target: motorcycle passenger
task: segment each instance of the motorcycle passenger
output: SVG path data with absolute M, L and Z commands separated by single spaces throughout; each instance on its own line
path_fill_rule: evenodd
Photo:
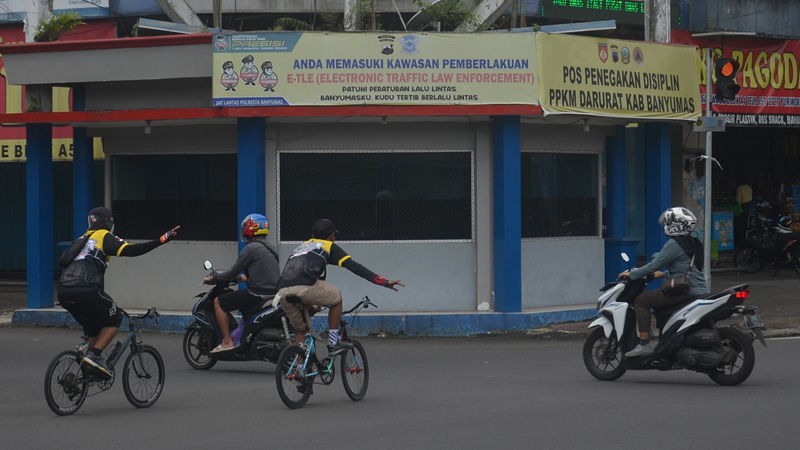
M 696 257 L 694 263 L 695 268 L 690 274 L 690 289 L 687 293 L 670 296 L 666 296 L 660 289 L 642 292 L 635 300 L 635 308 L 640 341 L 634 349 L 624 355 L 629 358 L 653 353 L 654 349 L 648 340 L 651 327 L 651 318 L 650 309 L 662 309 L 693 300 L 709 292 L 703 269 L 704 261 L 704 252 L 702 242 L 689 234 L 696 228 L 697 218 L 691 211 L 682 207 L 673 207 L 664 211 L 657 221 L 664 226 L 664 233 L 671 238 L 664 245 L 654 260 L 642 267 L 620 273 L 619 277 L 634 280 L 652 275 L 656 278 L 668 278 L 685 277 L 688 272 L 692 256 Z M 659 271 L 666 266 L 667 271 Z
M 287 301 L 287 297 L 292 296 L 298 297 L 304 305 L 328 306 L 329 337 L 328 350 L 331 357 L 353 346 L 349 343 L 340 342 L 338 333 L 342 312 L 342 294 L 336 287 L 325 281 L 327 264 L 331 263 L 347 269 L 359 276 L 375 284 L 397 291 L 396 286 L 406 286 L 398 280 L 388 280 L 372 272 L 357 262 L 339 246 L 334 243 L 337 231 L 329 219 L 320 219 L 312 225 L 312 238 L 294 249 L 281 274 L 277 297 L 297 333 L 296 344 L 301 344 L 305 337 L 301 331 L 305 329 L 301 310 Z
M 57 286 L 57 296 L 60 305 L 68 311 L 83 328 L 84 332 L 89 338 L 90 347 L 82 360 L 84 364 L 108 377 L 112 376 L 102 356 L 102 352 L 115 336 L 122 321 L 122 314 L 113 300 L 104 290 L 104 274 L 112 256 L 125 257 L 133 257 L 145 254 L 175 237 L 180 226 L 175 227 L 153 241 L 135 244 L 130 244 L 113 234 L 114 226 L 114 217 L 111 211 L 103 207 L 97 207 L 90 211 L 88 217 L 89 228 L 82 237 L 89 237 L 80 252 L 64 269 Z
M 222 295 L 214 299 L 215 315 L 224 340 L 210 352 L 218 353 L 236 349 L 232 338 L 227 312 L 237 310 L 243 310 L 265 301 L 276 292 L 276 287 L 280 274 L 277 249 L 266 241 L 266 237 L 269 233 L 269 220 L 262 214 L 250 214 L 243 219 L 240 226 L 240 239 L 247 244 L 242 250 L 233 266 L 227 271 L 204 277 L 204 283 L 208 284 L 227 283 L 234 281 L 247 283 L 247 289 L 240 289 Z

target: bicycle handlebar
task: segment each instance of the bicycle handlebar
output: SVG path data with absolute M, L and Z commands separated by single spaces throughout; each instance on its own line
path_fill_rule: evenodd
M 377 308 L 378 306 L 370 300 L 368 296 L 364 296 L 364 298 L 352 308 L 348 310 L 343 312 L 343 314 L 350 314 L 356 310 L 363 307 L 363 308 L 367 308 L 371 306 Z

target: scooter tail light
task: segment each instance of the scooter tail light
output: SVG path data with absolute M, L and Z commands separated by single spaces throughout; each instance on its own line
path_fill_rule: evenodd
M 749 297 L 750 291 L 749 289 L 746 289 L 736 292 L 735 296 L 743 301 Z

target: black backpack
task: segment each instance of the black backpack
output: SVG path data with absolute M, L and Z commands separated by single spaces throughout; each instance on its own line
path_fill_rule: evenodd
M 88 233 L 83 236 L 73 241 L 63 254 L 61 256 L 58 261 L 59 266 L 65 269 L 69 266 L 74 259 L 79 255 L 81 251 L 88 241 L 92 233 Z

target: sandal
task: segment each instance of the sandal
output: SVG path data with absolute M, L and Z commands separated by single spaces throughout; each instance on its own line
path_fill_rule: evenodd
M 220 353 L 230 351 L 236 349 L 236 347 L 235 346 L 231 347 L 222 347 L 221 344 L 216 347 L 209 353 L 213 354 Z

